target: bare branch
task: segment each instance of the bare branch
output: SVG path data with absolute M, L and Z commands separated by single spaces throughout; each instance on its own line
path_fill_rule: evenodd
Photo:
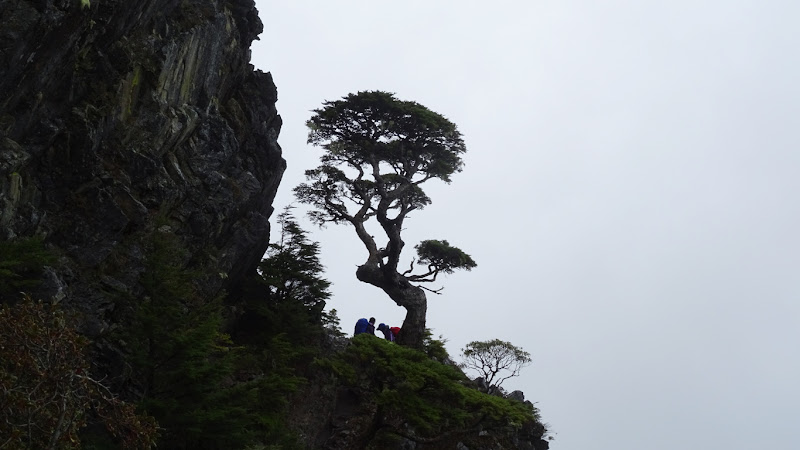
M 434 293 L 438 295 L 441 295 L 441 291 L 445 288 L 443 287 L 436 289 L 436 290 L 428 288 L 424 286 L 417 286 L 420 288 L 430 292 Z

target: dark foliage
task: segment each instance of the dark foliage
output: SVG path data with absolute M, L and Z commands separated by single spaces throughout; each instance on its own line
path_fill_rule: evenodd
M 297 444 L 286 420 L 286 412 L 293 395 L 306 381 L 303 371 L 319 353 L 319 345 L 324 329 L 338 331 L 338 319 L 334 312 L 324 313 L 325 300 L 330 297 L 329 282 L 322 277 L 324 268 L 319 260 L 319 244 L 309 240 L 288 207 L 278 217 L 281 232 L 278 241 L 271 244 L 254 277 L 247 282 L 243 290 L 244 311 L 235 324 L 233 337 L 236 344 L 242 346 L 243 357 L 239 365 L 239 374 L 253 380 L 258 386 L 261 422 L 258 427 L 260 441 L 285 448 L 294 448 Z
M 42 240 L 37 238 L 22 238 L 13 240 L 0 242 L 0 303 L 21 299 L 21 292 L 29 292 L 40 284 L 44 267 L 55 262 L 56 256 L 44 247 Z
M 153 235 L 142 280 L 146 295 L 137 301 L 134 319 L 125 333 L 124 340 L 131 352 L 129 360 L 133 368 L 132 380 L 142 389 L 140 408 L 157 419 L 162 430 L 159 446 L 167 448 L 215 449 L 242 446 L 253 440 L 248 424 L 257 422 L 258 418 L 252 407 L 256 400 L 248 385 L 233 386 L 230 381 L 235 369 L 237 350 L 230 345 L 230 340 L 220 332 L 222 320 L 221 300 L 217 298 L 207 299 L 199 294 L 192 283 L 198 274 L 183 267 L 184 255 L 175 237 L 167 233 L 158 232 Z
M 156 424 L 154 418 L 135 414 L 133 406 L 122 402 L 102 382 L 91 375 L 86 353 L 87 340 L 80 336 L 70 324 L 68 317 L 56 306 L 34 301 L 27 297 L 12 307 L 6 306 L 0 307 L 0 448 L 20 449 L 24 448 L 59 449 L 82 448 L 78 432 L 91 417 L 101 424 L 109 435 L 109 442 L 114 448 L 149 449 L 156 439 Z
M 298 224 L 291 212 L 291 207 L 287 207 L 278 217 L 278 223 L 281 227 L 280 241 L 270 244 L 258 270 L 262 284 L 267 287 L 268 295 L 264 300 L 274 304 L 291 302 L 307 308 L 311 319 L 316 323 L 320 321 L 325 302 L 331 295 L 328 290 L 331 283 L 320 276 L 324 269 L 319 259 L 320 245 L 307 239 L 307 234 Z

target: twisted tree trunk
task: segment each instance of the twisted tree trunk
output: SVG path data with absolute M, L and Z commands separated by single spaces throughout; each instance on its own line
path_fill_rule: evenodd
M 424 334 L 426 326 L 427 299 L 423 289 L 413 285 L 403 276 L 395 271 L 383 269 L 377 264 L 367 264 L 357 267 L 356 276 L 361 281 L 373 285 L 383 290 L 397 304 L 408 310 L 402 326 L 402 331 L 398 337 L 398 344 L 420 349 L 423 345 Z

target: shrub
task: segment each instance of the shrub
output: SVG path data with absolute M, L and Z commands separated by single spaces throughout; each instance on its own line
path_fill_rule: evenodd
M 56 258 L 53 253 L 44 248 L 43 242 L 37 238 L 22 238 L 16 240 L 0 242 L 0 303 L 7 301 L 19 299 L 22 291 L 27 291 L 39 285 L 44 267 L 55 262 Z
M 84 351 L 87 343 L 68 323 L 67 318 L 57 307 L 34 301 L 27 297 L 13 307 L 0 307 L 0 448 L 80 448 L 78 430 L 86 424 L 88 414 L 96 415 L 123 448 L 140 449 L 150 448 L 156 438 L 156 424 L 152 417 L 135 414 L 134 407 L 121 401 L 101 382 L 91 377 Z

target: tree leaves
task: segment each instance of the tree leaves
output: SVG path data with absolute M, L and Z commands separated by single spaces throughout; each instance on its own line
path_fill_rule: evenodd
M 400 218 L 408 212 L 401 205 L 406 204 L 416 210 L 431 202 L 418 185 L 434 177 L 449 183 L 451 174 L 462 170 L 463 164 L 461 156 L 467 149 L 455 125 L 444 117 L 415 102 L 398 100 L 393 94 L 380 91 L 362 91 L 335 101 L 326 101 L 323 108 L 314 110 L 314 116 L 306 122 L 309 129 L 308 142 L 326 149 L 322 158 L 323 166 L 305 173 L 312 184 L 303 184 L 294 190 L 301 202 L 312 204 L 327 213 L 326 222 L 351 221 L 355 214 L 340 207 L 346 199 L 360 206 L 375 208 L 380 200 L 388 200 L 387 208 L 401 210 Z M 357 184 L 370 179 L 369 187 Z M 346 171 L 353 174 L 348 178 Z
M 423 275 L 409 276 L 412 281 L 434 281 L 439 272 L 448 274 L 453 273 L 455 269 L 464 269 L 469 271 L 477 266 L 474 260 L 467 254 L 458 248 L 450 245 L 447 240 L 426 240 L 415 246 L 418 256 L 418 263 L 429 267 L 429 272 Z

